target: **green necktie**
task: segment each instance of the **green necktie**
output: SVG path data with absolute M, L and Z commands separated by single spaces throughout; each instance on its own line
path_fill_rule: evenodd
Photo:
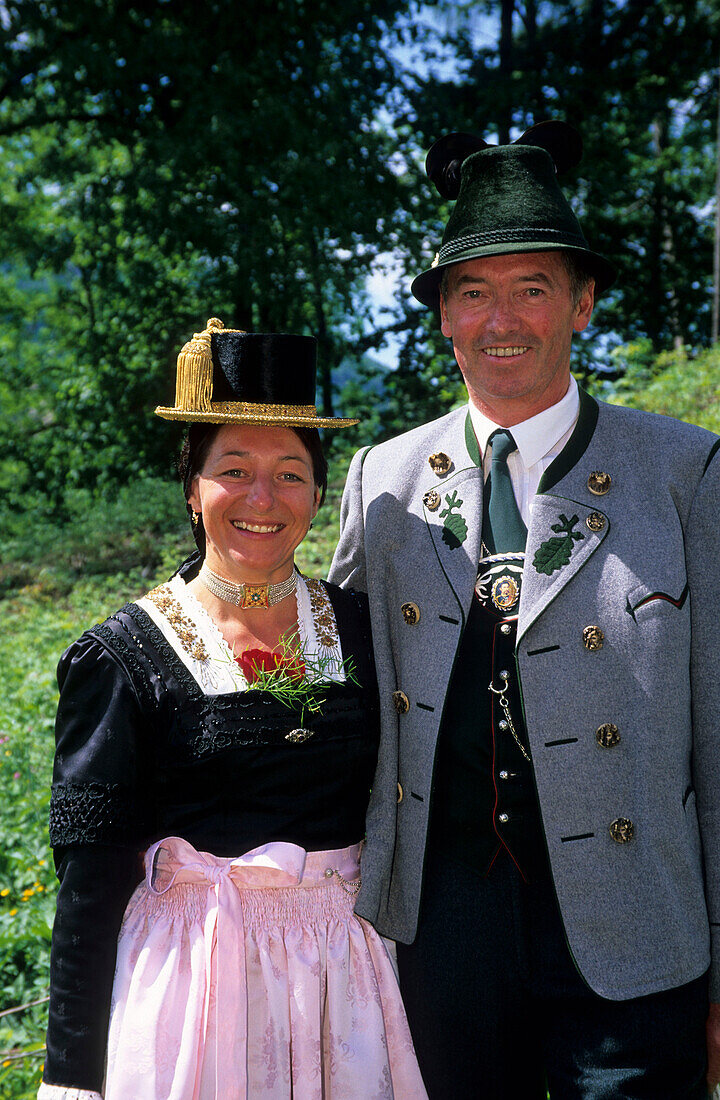
M 507 463 L 508 455 L 517 449 L 512 433 L 505 429 L 498 429 L 491 434 L 487 443 L 492 443 L 491 469 L 485 484 L 483 507 L 483 518 L 482 539 L 490 554 L 525 551 L 527 529 L 518 508 Z

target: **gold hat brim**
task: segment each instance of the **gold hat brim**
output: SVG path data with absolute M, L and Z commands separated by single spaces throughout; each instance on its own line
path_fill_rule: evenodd
M 334 417 L 319 417 L 317 413 L 303 412 L 292 412 L 286 407 L 279 406 L 276 412 L 271 405 L 254 407 L 249 403 L 229 402 L 224 404 L 228 406 L 243 406 L 236 409 L 211 407 L 211 410 L 186 410 L 179 408 L 159 407 L 155 408 L 155 414 L 165 419 L 192 422 L 249 424 L 247 425 L 323 428 L 332 429 L 353 426 L 359 423 L 359 419 Z

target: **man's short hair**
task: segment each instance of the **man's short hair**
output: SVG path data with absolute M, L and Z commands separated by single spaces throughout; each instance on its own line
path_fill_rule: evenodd
M 575 253 L 567 250 L 559 250 L 564 265 L 570 282 L 570 293 L 573 306 L 577 307 L 589 281 L 592 279 L 592 275 L 587 271 Z M 441 296 L 446 300 L 449 286 L 449 273 L 453 265 L 452 264 L 443 268 L 439 287 Z
M 585 268 L 575 253 L 567 250 L 561 250 L 561 256 L 569 278 L 571 299 L 574 307 L 578 306 L 581 298 L 593 276 Z

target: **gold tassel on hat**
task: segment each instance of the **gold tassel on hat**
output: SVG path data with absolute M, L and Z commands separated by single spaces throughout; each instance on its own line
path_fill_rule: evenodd
M 191 340 L 185 344 L 177 358 L 176 408 L 194 412 L 211 412 L 213 369 L 211 345 L 211 333 L 225 330 L 222 321 L 216 318 L 209 318 L 204 332 L 194 334 Z
M 208 318 L 205 330 L 195 334 L 182 348 L 177 358 L 175 407 L 158 406 L 154 412 L 163 419 L 216 424 L 231 423 L 271 426 L 330 428 L 349 426 L 359 422 L 355 419 L 318 416 L 316 404 L 290 404 L 270 401 L 261 403 L 236 400 L 213 400 L 213 381 L 215 373 L 212 339 L 214 334 L 220 337 L 220 344 L 230 334 L 241 334 L 251 341 L 259 340 L 256 349 L 267 343 L 274 346 L 281 342 L 287 349 L 288 342 L 296 353 L 299 341 L 306 361 L 308 354 L 307 340 L 316 345 L 309 337 L 286 334 L 247 334 L 245 330 L 228 328 L 217 317 Z M 308 398 L 314 397 L 314 377 L 315 369 L 313 360 L 312 376 Z M 237 353 L 242 359 L 242 347 L 237 347 Z

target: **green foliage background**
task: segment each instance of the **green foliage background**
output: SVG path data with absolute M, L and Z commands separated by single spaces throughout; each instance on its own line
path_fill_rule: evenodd
M 443 133 L 462 129 L 504 142 L 544 118 L 567 118 L 584 134 L 585 159 L 564 183 L 593 246 L 618 263 L 619 283 L 597 307 L 592 330 L 576 342 L 575 373 L 601 397 L 720 429 L 720 351 L 709 346 L 720 16 L 713 0 L 541 0 L 343 0 L 208 0 L 200 20 L 194 0 L 0 0 L 0 562 L 0 665 L 4 703 L 0 732 L 0 1051 L 0 1096 L 20 1100 L 35 1093 L 41 1057 L 13 1058 L 42 1046 L 45 1006 L 3 1016 L 3 1011 L 45 995 L 54 884 L 46 831 L 57 657 L 82 630 L 168 575 L 192 547 L 183 506 L 172 472 L 178 427 L 151 418 L 152 407 L 171 399 L 174 359 L 182 343 L 213 314 L 238 327 L 312 333 L 320 345 L 319 408 L 362 416 L 362 425 L 330 440 L 330 496 L 298 558 L 306 572 L 325 575 L 337 534 L 339 495 L 352 451 L 439 415 L 464 399 L 458 371 L 435 322 L 407 293 L 409 278 L 431 263 L 447 211 L 421 172 L 426 149 Z M 399 279 L 394 302 L 380 319 L 368 291 L 368 278 L 385 266 Z M 389 336 L 396 342 L 393 368 L 381 369 L 374 354 Z
M 367 433 L 378 439 L 449 408 L 460 395 L 456 372 L 434 321 L 405 291 L 410 277 L 431 263 L 448 210 L 422 174 L 425 151 L 442 134 L 461 128 L 501 142 L 545 118 L 567 118 L 581 130 L 586 148 L 582 163 L 563 180 L 592 245 L 616 261 L 621 279 L 595 310 L 595 338 L 578 341 L 578 365 L 586 376 L 617 377 L 623 362 L 607 358 L 615 346 L 648 339 L 654 353 L 685 347 L 689 355 L 709 344 L 720 15 L 712 0 L 542 0 L 436 0 L 277 0 L 209 0 L 201 20 L 194 0 L 1 0 L 0 22 L 0 507 L 43 513 L 54 522 L 70 517 L 77 487 L 109 493 L 138 476 L 167 477 L 174 426 L 147 427 L 148 410 L 171 399 L 174 357 L 184 341 L 213 314 L 236 327 L 313 333 L 319 340 L 319 403 L 326 413 L 351 401 L 368 412 Z M 380 321 L 368 292 L 368 278 L 384 266 L 395 272 L 403 289 Z M 371 398 L 358 392 L 373 373 L 372 354 L 392 335 L 397 359 Z M 352 368 L 350 392 L 337 392 L 341 368 Z

